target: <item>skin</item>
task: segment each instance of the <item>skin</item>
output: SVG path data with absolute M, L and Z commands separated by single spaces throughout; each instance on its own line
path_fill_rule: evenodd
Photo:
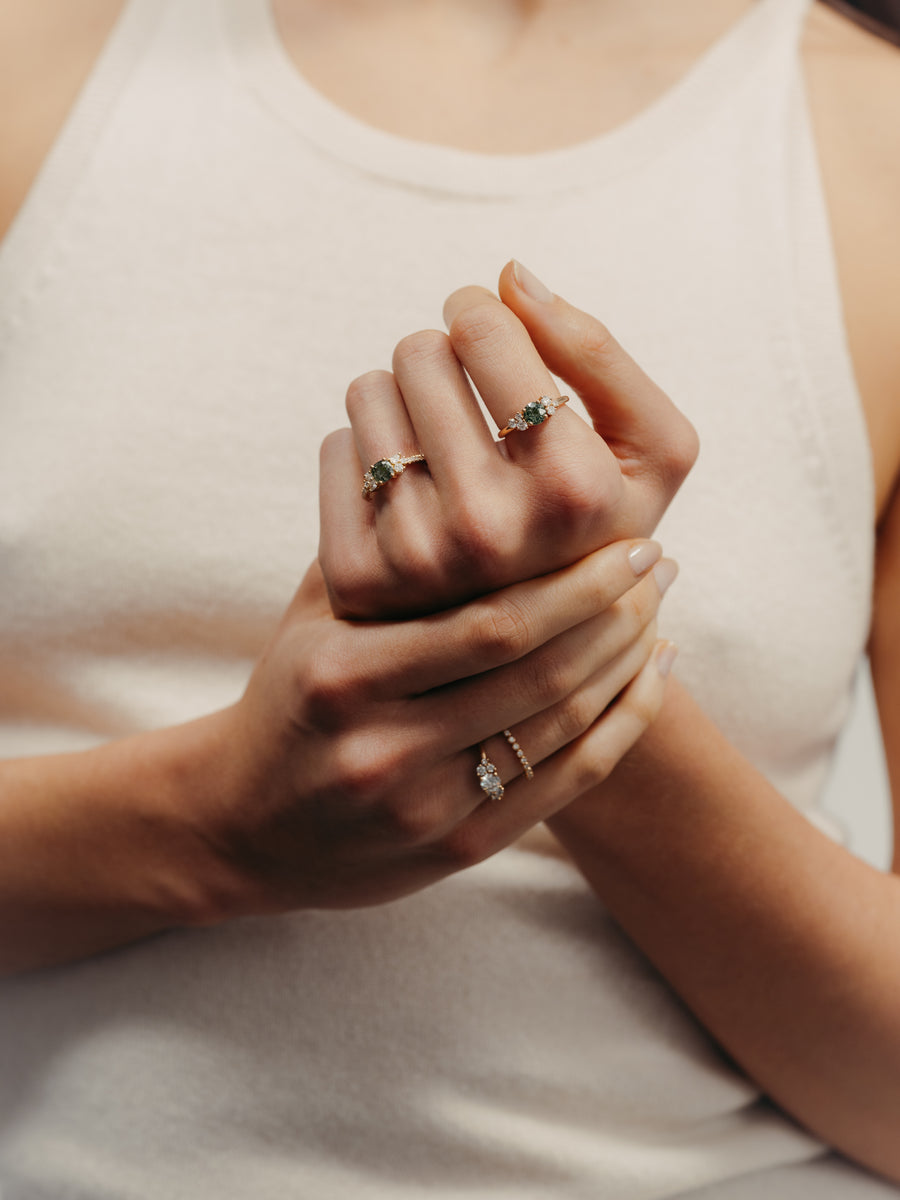
M 900 1121 L 900 1024 L 896 1013 L 900 970 L 884 948 L 900 939 L 900 898 L 896 878 L 873 871 L 811 829 L 727 742 L 677 685 L 670 686 L 660 717 L 626 759 L 627 788 L 615 770 L 597 792 L 558 811 L 550 826 L 620 922 L 717 1039 L 784 1108 L 842 1151 L 900 1181 L 895 1131 Z M 652 101 L 748 6 L 740 0 L 668 5 L 656 0 L 604 4 L 604 22 L 591 23 L 586 4 L 350 4 L 283 3 L 276 5 L 285 43 L 311 81 L 344 107 L 399 133 L 417 137 L 416 120 L 437 140 L 474 149 L 541 150 L 602 132 Z M 900 77 L 896 52 L 818 7 L 807 22 L 804 56 L 852 351 L 872 444 L 879 540 L 871 653 L 892 788 L 900 794 L 900 604 L 900 506 L 893 501 L 900 451 L 896 315 L 900 310 L 900 252 L 895 225 L 900 203 Z M 245 792 L 254 775 L 240 754 L 217 760 L 210 752 L 228 721 L 218 718 L 74 764 L 12 764 L 2 776 L 9 789 L 60 812 L 74 772 L 85 801 L 99 799 L 111 840 L 136 810 L 143 813 L 136 857 L 150 863 L 134 905 L 136 913 L 190 912 L 194 920 L 216 919 L 247 906 L 264 909 L 247 868 L 220 849 L 234 829 L 227 802 L 212 855 L 207 836 L 172 833 L 176 798 L 196 763 L 217 762 L 212 808 Z M 43 76 L 29 103 L 3 118 L 16 126 L 4 144 L 2 203 L 7 219 L 15 212 L 117 6 L 97 3 L 92 35 L 48 38 L 68 20 L 59 0 L 41 10 L 56 21 L 32 21 L 8 2 L 0 7 L 14 63 L 39 62 Z M 499 291 L 505 310 L 516 315 L 544 363 L 563 377 L 573 361 L 571 313 L 559 301 L 535 302 L 505 272 Z M 404 526 L 383 523 L 366 595 L 350 583 L 356 613 L 379 600 L 379 569 L 396 572 L 395 544 Z M 450 301 L 450 346 L 465 362 L 465 314 L 500 302 L 467 291 Z M 123 815 L 120 788 L 143 760 L 159 785 L 153 805 L 131 801 Z M 381 78 L 407 78 L 419 88 L 416 105 L 392 107 Z M 546 66 L 549 44 L 567 48 L 572 94 Z M 458 90 L 458 56 L 474 58 L 484 88 Z M 350 18 L 365 23 L 369 55 L 354 54 Z M 427 79 L 413 74 L 423 38 L 431 48 Z M 108 896 L 106 918 L 114 925 L 128 905 Z M 424 605 L 434 609 L 441 585 L 426 577 Z M 351 403 L 357 462 L 366 435 Z M 190 868 L 200 870 L 201 895 L 185 887 Z M 486 844 L 468 842 L 461 858 L 474 861 Z M 25 89 L 24 67 L 2 86 Z M 347 581 L 325 579 L 339 603 Z M 600 755 L 591 766 L 605 776 L 611 763 Z M 545 432 L 557 434 L 566 414 L 560 413 Z M 664 24 L 677 7 L 677 36 Z M 119 929 L 110 944 L 138 933 Z
M 900 1121 L 900 1022 L 897 1017 L 900 968 L 884 948 L 900 939 L 900 888 L 895 877 L 876 872 L 811 828 L 729 744 L 677 684 L 669 688 L 662 715 L 608 781 L 552 818 L 549 825 L 619 921 L 723 1046 L 785 1109 L 829 1143 L 890 1178 L 900 1180 L 896 1130 Z M 818 8 L 807 23 L 805 63 L 846 311 L 847 328 L 872 447 L 878 533 L 877 575 L 870 652 L 894 796 L 900 773 L 900 502 L 894 501 L 900 439 L 896 321 L 900 306 L 900 246 L 895 227 L 900 204 L 900 137 L 900 69 L 896 52 Z M 516 115 L 513 105 L 493 129 L 474 129 L 465 101 L 452 103 L 445 92 L 443 141 L 488 150 L 508 145 Z M 537 349 L 554 370 L 563 351 L 550 308 L 543 315 L 507 280 L 501 280 L 500 297 L 527 323 Z M 352 82 L 325 81 L 337 63 L 326 54 L 318 84 L 351 111 L 366 112 L 359 99 L 369 85 L 359 59 Z M 436 114 L 426 107 L 404 117 L 386 102 L 375 118 L 411 137 Z M 450 300 L 447 313 L 452 339 L 455 321 L 477 298 L 466 292 Z M 707 5 L 707 20 L 692 26 L 698 31 L 743 6 Z M 600 53 L 619 102 L 628 95 Z M 303 48 L 299 65 L 315 73 L 315 52 Z M 547 148 L 540 124 L 533 144 L 516 149 Z M 553 99 L 536 88 L 544 112 Z M 688 22 L 690 5 L 678 5 L 678 16 Z M 594 52 L 586 28 L 580 45 Z M 525 38 L 516 47 L 527 62 Z

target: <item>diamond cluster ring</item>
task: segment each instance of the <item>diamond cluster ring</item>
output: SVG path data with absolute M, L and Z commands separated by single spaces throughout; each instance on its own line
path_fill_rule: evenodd
M 515 430 L 524 431 L 532 427 L 543 423 L 553 416 L 558 409 L 569 402 L 569 396 L 561 396 L 554 398 L 544 395 L 537 400 L 529 402 L 522 410 L 509 418 L 506 426 L 499 430 L 499 437 L 503 438 Z
M 481 759 L 476 768 L 476 773 L 480 787 L 489 799 L 498 800 L 504 796 L 504 788 L 496 767 L 487 756 L 483 745 L 479 745 Z
M 363 480 L 362 497 L 368 499 L 370 495 L 401 474 L 409 464 L 425 461 L 425 455 L 418 453 L 404 456 L 398 453 L 390 457 L 378 460 L 364 474 Z

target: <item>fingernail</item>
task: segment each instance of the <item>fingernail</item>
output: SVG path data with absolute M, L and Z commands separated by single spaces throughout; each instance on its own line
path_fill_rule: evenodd
M 656 653 L 656 663 L 657 669 L 660 675 L 665 678 L 669 675 L 678 653 L 678 647 L 672 642 L 668 641 L 663 643 Z
M 513 259 L 513 274 L 517 285 L 532 299 L 541 303 L 550 303 L 554 298 L 553 293 L 529 270 L 517 261 Z
M 654 567 L 653 571 L 659 590 L 661 596 L 665 594 L 668 589 L 674 581 L 678 574 L 678 565 L 673 559 L 663 559 Z
M 645 541 L 633 547 L 628 553 L 628 559 L 635 575 L 640 576 L 661 559 L 662 547 L 655 541 Z

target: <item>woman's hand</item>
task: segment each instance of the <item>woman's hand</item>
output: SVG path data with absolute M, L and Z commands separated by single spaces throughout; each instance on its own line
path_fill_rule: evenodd
M 363 623 L 334 618 L 320 570 L 311 568 L 239 704 L 221 715 L 217 795 L 195 818 L 203 822 L 203 835 L 237 877 L 236 911 L 268 912 L 300 907 L 353 907 L 380 903 L 408 893 L 493 854 L 605 776 L 651 721 L 660 706 L 669 654 L 654 652 L 656 607 L 673 571 L 654 544 L 636 541 L 613 544 L 560 571 L 501 590 L 452 610 L 405 622 Z M 536 772 L 529 782 L 504 738 L 491 737 L 490 754 L 507 786 L 503 797 L 487 800 L 476 776 L 479 743 L 512 725 Z
M 595 319 L 547 293 L 544 299 L 535 280 L 510 264 L 500 278 L 501 300 L 481 288 L 466 288 L 450 297 L 444 310 L 451 332 L 424 331 L 404 339 L 395 350 L 392 372 L 371 372 L 351 384 L 346 400 L 352 426 L 327 438 L 322 451 L 322 530 L 320 560 L 335 613 L 354 618 L 394 617 L 434 611 L 563 566 L 614 540 L 649 535 L 693 463 L 698 445 L 692 426 Z M 531 400 L 559 394 L 545 362 L 578 392 L 593 420 L 593 430 L 569 408 L 560 408 L 551 419 L 496 441 L 468 381 L 469 375 L 493 419 L 502 427 Z M 380 459 L 424 453 L 428 465 L 414 464 L 363 502 L 359 497 L 363 472 Z M 520 285 L 527 279 L 533 295 Z

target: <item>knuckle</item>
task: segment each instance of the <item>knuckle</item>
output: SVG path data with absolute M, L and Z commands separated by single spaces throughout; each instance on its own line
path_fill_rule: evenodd
M 449 552 L 458 569 L 464 570 L 473 577 L 473 582 L 479 585 L 499 580 L 503 573 L 502 566 L 501 540 L 494 517 L 464 508 L 455 515 L 452 527 L 448 531 L 448 539 L 451 544 Z
M 352 381 L 348 387 L 345 398 L 346 410 L 352 422 L 362 413 L 375 394 L 382 393 L 387 389 L 394 391 L 397 387 L 392 373 L 383 370 L 373 370 L 363 374 Z
M 624 624 L 626 636 L 631 640 L 636 639 L 654 619 L 659 606 L 660 597 L 658 588 L 652 576 L 627 591 L 616 603 L 620 618 Z
M 620 469 L 611 470 L 598 463 L 593 445 L 589 442 L 572 450 L 564 470 L 553 481 L 553 503 L 548 512 L 552 519 L 554 529 L 576 530 L 607 516 L 621 501 L 624 489 L 624 483 Z
M 573 693 L 555 709 L 556 730 L 560 745 L 567 745 L 586 731 L 593 723 L 597 716 L 596 705 L 587 693 L 579 691 Z
M 433 840 L 437 824 L 436 815 L 428 804 L 422 800 L 405 795 L 386 804 L 382 810 L 380 823 L 383 832 L 387 834 L 389 840 L 402 846 L 411 847 L 426 845 Z M 393 778 L 397 779 L 396 773 Z
M 505 341 L 509 335 L 509 328 L 501 305 L 496 300 L 483 300 L 467 307 L 455 317 L 450 328 L 450 340 L 455 350 L 463 354 L 476 353 L 488 346 L 493 346 L 499 341 Z
M 680 484 L 692 468 L 699 454 L 700 446 L 699 436 L 693 424 L 676 409 L 677 420 L 673 421 L 673 427 L 666 439 L 663 454 L 663 464 L 668 477 Z
M 542 710 L 557 704 L 572 692 L 575 684 L 571 664 L 563 660 L 558 654 L 538 653 L 524 660 L 530 676 L 527 686 L 527 691 Z
M 626 705 L 642 731 L 651 725 L 658 714 L 661 705 L 662 697 L 660 689 L 636 689 L 628 696 L 623 699 L 622 703 Z
M 431 589 L 441 584 L 444 576 L 444 568 L 433 538 L 429 537 L 426 528 L 417 524 L 404 522 L 385 549 L 385 557 L 391 574 L 396 583 L 410 589 L 417 594 L 430 594 Z
M 442 362 L 446 360 L 448 352 L 452 353 L 448 336 L 439 330 L 426 329 L 418 331 L 403 338 L 396 346 L 393 357 L 394 370 L 403 370 L 413 373 L 423 366 L 428 366 L 437 361 Z
M 471 618 L 473 626 L 470 636 L 470 642 L 479 657 L 487 664 L 494 666 L 518 660 L 528 652 L 531 646 L 532 638 L 529 621 L 519 603 L 511 596 L 495 595 L 473 603 Z
M 484 834 L 470 822 L 464 822 L 443 838 L 438 847 L 443 863 L 453 871 L 463 870 L 476 865 L 488 857 L 490 852 Z
M 325 731 L 333 731 L 344 727 L 347 717 L 358 703 L 361 681 L 356 671 L 335 644 L 335 639 L 329 639 L 314 648 L 309 656 L 296 666 L 296 689 L 301 699 L 301 718 L 306 725 Z
M 619 352 L 619 346 L 608 327 L 597 319 L 592 319 L 583 325 L 579 332 L 578 341 L 578 351 L 586 362 L 592 367 L 607 370 L 614 364 Z
M 573 783 L 576 794 L 580 795 L 606 780 L 612 772 L 618 760 L 608 747 L 599 743 L 583 749 L 578 755 L 573 766 Z
M 347 736 L 331 749 L 335 788 L 351 807 L 369 807 L 383 800 L 390 792 L 396 781 L 398 774 L 397 758 L 393 751 L 377 739 Z
M 331 556 L 323 545 L 321 564 L 332 607 L 336 615 L 342 618 L 362 617 L 370 614 L 379 597 L 378 591 L 374 586 L 373 575 L 368 563 L 361 559 L 350 560 L 345 557 Z
M 654 615 L 640 635 L 638 643 L 639 649 L 642 659 L 642 664 L 648 660 L 655 648 L 658 635 L 657 619 Z

